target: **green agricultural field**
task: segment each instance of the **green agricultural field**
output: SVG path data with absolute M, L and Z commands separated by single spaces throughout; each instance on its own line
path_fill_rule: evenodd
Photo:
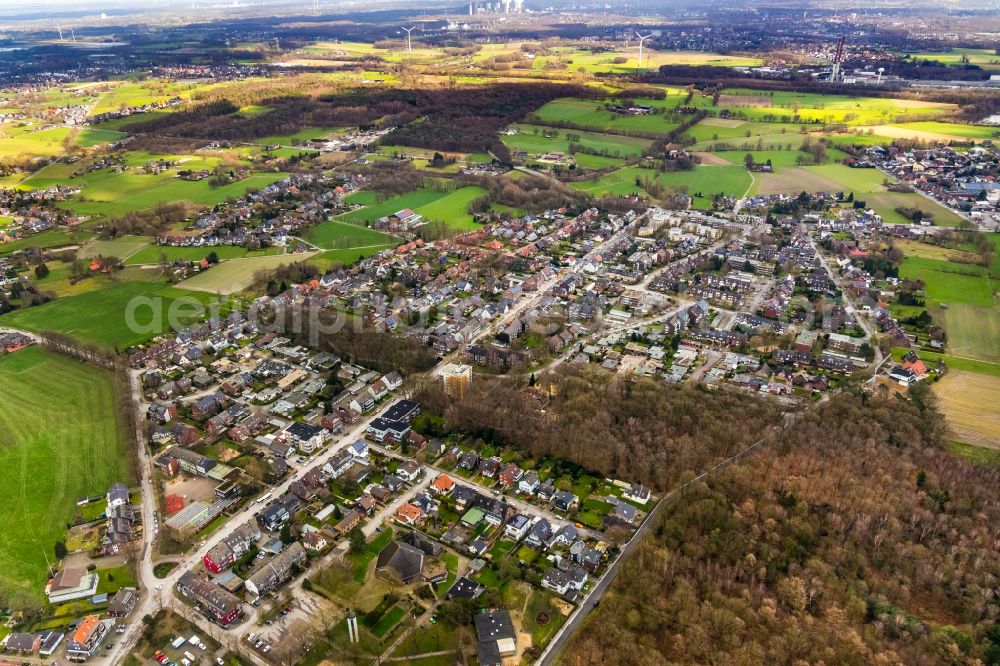
M 45 249 L 77 244 L 93 238 L 93 234 L 82 230 L 64 231 L 60 229 L 52 229 L 7 243 L 0 243 L 0 256 L 33 247 Z
M 664 65 L 718 66 L 729 67 L 761 65 L 763 61 L 757 57 L 727 55 L 698 51 L 659 51 L 646 47 L 644 51 L 641 71 L 654 70 Z M 640 71 L 638 59 L 638 45 L 636 44 L 626 51 L 602 53 L 593 53 L 578 51 L 567 54 L 565 61 L 569 71 L 583 70 L 591 74 L 604 73 L 626 74 Z M 621 58 L 625 58 L 625 62 L 615 62 Z
M 986 307 L 958 302 L 951 302 L 945 312 L 945 322 L 948 339 L 947 349 L 951 355 L 969 357 L 985 361 L 1000 363 L 1000 310 L 997 306 Z
M 569 153 L 571 143 L 567 135 L 574 135 L 580 138 L 572 142 L 596 151 L 606 152 L 608 156 L 629 158 L 641 156 L 652 144 L 652 140 L 575 130 L 565 130 L 525 124 L 517 124 L 512 127 L 518 130 L 518 134 L 500 137 L 504 144 L 514 151 L 524 151 L 530 155 L 552 152 L 560 152 Z M 553 138 L 545 137 L 544 132 L 557 133 Z
M 971 359 L 964 357 L 921 350 L 919 355 L 929 367 L 935 367 L 939 361 L 945 363 L 949 369 L 964 371 L 996 377 L 1000 377 L 1000 363 L 996 363 Z M 904 355 L 910 351 L 909 349 L 893 348 L 892 355 L 897 362 L 901 362 Z
M 905 193 L 893 192 L 879 192 L 861 196 L 868 206 L 874 208 L 883 218 L 886 223 L 895 224 L 912 223 L 906 217 L 896 211 L 896 208 L 916 208 L 931 215 L 936 226 L 954 227 L 962 223 L 962 218 L 952 211 L 932 200 L 916 192 Z
M 98 115 L 129 106 L 138 106 L 154 102 L 163 101 L 171 97 L 174 93 L 158 82 L 120 82 L 99 94 L 97 103 L 91 111 L 91 115 Z
M 743 151 L 720 151 L 713 154 L 726 160 L 733 164 L 738 165 L 744 164 L 745 155 L 751 154 L 756 163 L 765 163 L 770 160 L 774 169 L 797 166 L 800 159 L 806 160 L 805 165 L 812 164 L 812 156 L 808 153 L 795 149 L 793 150 Z M 830 148 L 826 152 L 828 162 L 844 159 L 848 155 L 839 150 Z
M 608 110 L 603 106 L 611 100 L 595 100 L 567 98 L 548 103 L 538 110 L 535 114 L 542 123 L 569 122 L 600 132 L 609 130 L 651 132 L 665 135 L 677 127 L 679 123 L 666 120 L 670 117 L 656 112 L 648 115 L 626 116 Z M 636 99 L 636 103 L 653 106 L 657 109 L 671 109 L 681 103 L 683 98 L 668 98 L 668 100 L 654 100 Z
M 592 155 L 584 153 L 578 153 L 573 157 L 579 169 L 597 170 L 612 167 L 620 167 L 625 165 L 626 161 L 621 158 L 606 157 L 598 155 Z
M 773 145 L 789 145 L 793 148 L 798 148 L 805 136 L 801 128 L 816 129 L 792 123 L 770 122 L 754 122 L 713 118 L 706 118 L 684 132 L 684 136 L 696 140 L 695 149 L 702 149 L 721 142 L 738 145 L 748 142 L 752 145 L 756 145 L 758 140 L 764 141 L 764 137 L 768 137 L 765 148 L 769 148 Z
M 55 132 L 48 130 L 32 133 L 25 133 L 14 136 L 5 136 L 0 128 L 0 158 L 39 157 L 47 157 L 62 154 L 64 150 L 63 140 L 68 136 L 68 129 L 58 127 L 66 132 Z
M 163 202 L 189 202 L 196 205 L 211 206 L 222 202 L 231 197 L 239 198 L 248 191 L 262 188 L 286 177 L 281 173 L 256 173 L 243 180 L 213 188 L 207 179 L 199 181 L 186 181 L 175 177 L 169 173 L 154 175 L 128 173 L 96 172 L 87 179 L 80 195 L 59 205 L 77 214 L 95 217 L 112 217 L 131 212 L 150 209 Z
M 103 493 L 116 481 L 131 483 L 124 425 L 117 412 L 114 381 L 111 373 L 34 346 L 0 358 L 0 488 L 0 520 L 6 537 L 0 542 L 0 585 L 8 604 L 19 606 L 16 600 L 22 595 L 42 601 L 47 562 L 54 561 L 53 544 L 65 536 L 65 526 L 74 516 L 78 497 Z
M 1000 128 L 996 127 L 928 121 L 924 122 L 899 123 L 897 126 L 903 129 L 936 134 L 950 135 L 959 138 L 967 138 L 979 140 L 988 139 L 997 139 L 1000 135 Z
M 422 215 L 426 220 L 444 220 L 452 230 L 462 231 L 472 228 L 472 217 L 467 211 L 468 204 L 486 192 L 480 187 L 469 186 L 449 191 L 440 191 L 424 188 L 402 195 L 390 198 L 338 216 L 337 220 L 356 225 L 369 225 L 375 221 L 403 209 L 409 208 Z M 349 203 L 362 203 L 372 200 L 368 196 L 358 199 L 356 194 L 349 198 Z
M 337 220 L 351 224 L 369 225 L 380 218 L 385 217 L 406 208 L 416 210 L 420 207 L 432 203 L 442 197 L 447 193 L 423 188 L 412 192 L 382 200 L 379 200 L 375 193 L 359 192 L 348 197 L 347 203 L 364 205 L 364 207 L 338 216 Z
M 103 129 L 86 128 L 81 131 L 76 139 L 76 145 L 86 148 L 92 147 L 108 143 L 112 143 L 121 139 L 127 135 L 123 132 Z
M 571 186 L 596 196 L 611 195 L 619 195 L 623 196 L 643 192 L 643 188 L 636 184 L 636 180 L 654 179 L 663 186 L 679 189 L 686 188 L 690 195 L 702 195 L 703 200 L 720 193 L 739 197 L 743 195 L 751 185 L 751 177 L 743 165 L 737 166 L 700 166 L 689 172 L 675 172 L 659 173 L 654 170 L 637 167 L 626 167 L 592 180 L 571 183 Z
M 315 265 L 322 270 L 327 270 L 336 265 L 350 265 L 355 263 L 362 259 L 376 254 L 382 250 L 394 247 L 394 245 L 387 245 L 385 246 L 373 246 L 361 248 L 341 249 L 330 250 L 316 254 L 309 258 L 309 262 Z
M 884 182 L 893 180 L 877 169 L 863 169 L 853 168 L 840 164 L 826 164 L 807 168 L 809 171 L 840 184 L 844 192 L 854 192 L 856 197 L 874 192 L 885 192 Z
M 472 216 L 468 211 L 469 204 L 486 193 L 484 188 L 473 186 L 467 186 L 448 193 L 444 196 L 428 204 L 417 208 L 416 211 L 422 215 L 428 220 L 441 220 L 447 223 L 449 229 L 457 231 L 467 231 L 475 228 Z
M 930 117 L 943 115 L 956 109 L 956 105 L 915 100 L 778 91 L 772 92 L 742 89 L 725 89 L 720 98 L 719 107 L 734 109 L 746 120 L 773 120 L 783 122 L 802 122 L 816 124 L 880 125 L 913 120 L 924 120 Z
M 181 289 L 225 295 L 237 293 L 252 285 L 258 272 L 270 270 L 284 264 L 306 261 L 315 253 L 299 253 L 301 254 L 249 257 L 225 261 L 185 280 L 178 285 Z
M 99 256 L 107 257 L 111 256 L 124 260 L 147 246 L 151 240 L 147 237 L 135 236 L 124 236 L 109 240 L 95 240 L 82 245 L 77 253 L 80 258 L 87 259 Z
M 123 130 L 126 126 L 154 120 L 165 116 L 172 112 L 168 110 L 158 110 L 135 114 L 103 122 L 94 126 L 96 128 L 115 131 Z
M 932 60 L 948 66 L 957 67 L 962 67 L 968 64 L 977 65 L 985 69 L 1000 69 L 1000 57 L 994 49 L 956 48 L 946 52 L 912 52 L 900 54 L 915 60 Z
M 342 249 L 377 245 L 382 246 L 395 242 L 396 239 L 389 235 L 360 225 L 333 220 L 328 220 L 313 228 L 305 236 L 305 240 L 325 249 Z
M 289 135 L 278 135 L 263 137 L 253 140 L 253 143 L 261 145 L 269 145 L 290 146 L 312 140 L 323 139 L 340 132 L 344 131 L 344 128 L 334 127 L 327 127 L 323 128 L 308 128 Z
M 920 279 L 925 283 L 928 305 L 932 307 L 950 306 L 954 304 L 965 304 L 991 308 L 995 306 L 991 282 L 984 267 L 956 263 L 947 261 L 908 256 L 904 258 L 900 265 L 900 276 L 905 278 Z
M 210 302 L 211 296 L 170 287 L 159 281 L 120 281 L 104 288 L 57 300 L 38 306 L 14 311 L 0 317 L 0 325 L 32 331 L 52 330 L 70 335 L 81 340 L 120 350 L 145 342 L 168 329 L 170 321 L 170 307 L 181 298 L 193 304 Z M 187 325 L 200 319 L 197 313 L 189 312 L 190 308 L 182 308 L 176 311 L 179 325 Z M 127 312 L 131 302 L 134 308 L 134 327 L 127 320 Z
M 274 247 L 251 251 L 244 247 L 230 246 L 204 247 L 182 247 L 147 245 L 142 249 L 129 256 L 125 263 L 127 265 L 153 265 L 161 263 L 161 257 L 166 257 L 167 261 L 200 261 L 213 252 L 222 260 L 236 259 L 251 256 L 270 256 L 284 253 L 284 248 Z

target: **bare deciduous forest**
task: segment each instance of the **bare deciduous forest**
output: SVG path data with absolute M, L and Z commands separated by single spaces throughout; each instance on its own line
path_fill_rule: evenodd
M 624 566 L 614 586 L 575 637 L 561 662 L 572 666 L 670 664 L 1000 664 L 1000 601 L 996 595 L 1000 572 L 1000 470 L 957 459 L 944 448 L 943 421 L 923 385 L 907 399 L 884 393 L 843 393 L 799 416 L 790 428 L 757 451 L 672 500 L 656 518 L 655 527 Z M 451 401 L 432 386 L 420 395 L 432 412 L 443 414 L 446 430 L 486 442 L 514 445 L 532 456 L 555 455 L 607 476 L 644 482 L 661 493 L 756 440 L 781 418 L 773 403 L 737 393 L 686 388 L 668 389 L 647 380 L 632 382 L 581 369 L 569 369 L 549 388 L 552 397 L 541 407 L 537 393 L 511 380 L 477 379 L 464 400 Z
M 957 459 L 943 448 L 939 416 L 923 397 L 918 406 L 896 397 L 842 394 L 799 420 L 777 443 L 734 465 L 668 506 L 655 527 L 623 569 L 611 592 L 578 633 L 561 662 L 572 666 L 630 664 L 1000 664 L 1000 630 L 997 588 L 1000 571 L 999 471 Z

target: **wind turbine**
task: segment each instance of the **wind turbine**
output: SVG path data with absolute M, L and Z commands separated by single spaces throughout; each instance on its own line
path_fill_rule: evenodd
M 64 40 L 63 35 L 61 28 L 61 26 L 57 26 L 57 28 L 59 35 L 59 40 L 62 41 Z
M 407 34 L 407 50 L 408 54 L 412 54 L 411 33 L 417 26 L 413 26 L 409 28 L 402 28 Z
M 639 46 L 638 67 L 641 68 L 643 59 L 643 46 L 645 40 L 652 36 L 652 33 L 645 36 L 642 36 L 638 31 L 634 31 L 637 37 L 639 42 Z

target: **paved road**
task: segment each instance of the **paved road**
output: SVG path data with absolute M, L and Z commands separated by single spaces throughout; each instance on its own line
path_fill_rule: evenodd
M 132 617 L 136 619 L 110 652 L 95 663 L 115 665 L 120 663 L 141 638 L 141 623 L 136 620 L 163 607 L 169 607 L 184 615 L 204 632 L 262 666 L 268 664 L 260 656 L 248 651 L 247 646 L 238 639 L 258 620 L 259 610 L 251 607 L 245 620 L 235 627 L 223 630 L 173 597 L 174 586 L 182 574 L 191 567 L 198 566 L 209 549 L 251 519 L 260 506 L 253 502 L 230 519 L 207 540 L 198 544 L 171 573 L 162 579 L 157 579 L 154 573 L 155 536 L 153 513 L 156 509 L 156 495 L 152 483 L 152 465 L 141 428 L 145 418 L 144 409 L 145 405 L 139 380 L 140 371 L 132 370 L 129 374 L 133 402 L 136 412 L 138 451 L 141 475 L 144 533 L 138 566 L 141 600 Z M 363 436 L 369 424 L 388 409 L 392 402 L 377 410 L 339 438 L 323 457 L 300 469 L 281 484 L 271 489 L 272 497 L 278 497 L 286 493 L 290 484 L 312 469 L 322 467 L 331 455 Z M 485 328 L 470 344 L 492 333 L 536 304 L 563 276 L 559 271 L 554 277 L 540 285 L 537 293 L 518 302 L 505 317 Z M 417 484 L 384 509 L 362 528 L 369 537 L 385 519 L 392 517 L 397 507 L 412 498 L 425 484 Z M 291 588 L 293 593 L 301 588 L 301 578 Z M 445 357 L 437 367 L 451 360 Z
M 862 329 L 869 340 L 873 337 L 873 332 L 867 318 L 862 315 L 855 307 L 852 300 L 843 287 L 842 281 L 839 276 L 835 274 L 829 263 L 821 250 L 817 247 L 815 238 L 811 237 L 810 243 L 820 260 L 830 279 L 842 292 L 845 310 L 858 324 Z M 883 359 L 883 355 L 878 345 L 874 345 L 875 359 L 875 367 L 878 368 L 882 365 Z

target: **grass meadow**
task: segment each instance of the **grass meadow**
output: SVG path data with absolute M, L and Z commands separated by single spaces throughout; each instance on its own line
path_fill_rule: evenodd
M 64 537 L 66 526 L 76 512 L 76 500 L 84 495 L 103 494 L 114 481 L 131 482 L 123 427 L 116 412 L 115 387 L 111 373 L 37 347 L 33 347 L 0 357 L 0 440 L 5 444 L 0 449 L 0 524 L 6 537 L 0 541 L 0 587 L 9 595 L 23 594 L 41 600 L 46 578 L 46 559 L 53 561 L 53 544 Z

